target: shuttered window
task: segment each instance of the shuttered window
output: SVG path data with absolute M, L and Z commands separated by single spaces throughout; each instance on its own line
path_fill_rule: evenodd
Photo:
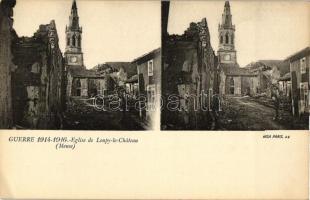
M 153 76 L 153 60 L 149 60 L 151 61 L 148 61 L 148 76 Z

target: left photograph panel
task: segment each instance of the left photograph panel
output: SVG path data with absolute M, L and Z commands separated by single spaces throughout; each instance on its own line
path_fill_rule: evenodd
M 152 130 L 159 124 L 160 112 L 155 106 L 160 96 L 161 80 L 161 8 L 160 1 L 109 1 L 87 0 L 0 0 L 0 129 L 79 130 Z

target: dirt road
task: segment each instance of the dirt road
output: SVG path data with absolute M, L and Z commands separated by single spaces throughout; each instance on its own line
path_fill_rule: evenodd
M 259 103 L 248 97 L 228 97 L 225 101 L 223 107 L 223 111 L 217 125 L 219 130 L 276 130 L 299 129 L 307 128 L 307 126 L 303 127 L 303 124 L 298 124 L 288 111 L 280 110 L 280 120 L 274 120 L 275 113 L 275 109 L 269 106 L 268 107 Z

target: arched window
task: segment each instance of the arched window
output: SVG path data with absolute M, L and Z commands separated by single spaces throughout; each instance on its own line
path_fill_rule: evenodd
M 225 38 L 225 43 L 228 44 L 229 42 L 229 36 L 227 32 Z
M 72 45 L 75 46 L 76 46 L 76 40 L 74 34 L 72 37 Z
M 234 35 L 232 35 L 231 38 L 231 44 L 234 44 Z
M 67 37 L 67 46 L 71 45 L 70 44 L 70 37 Z
M 220 42 L 222 45 L 223 41 L 223 35 L 221 35 L 220 38 Z
M 78 47 L 81 47 L 81 36 L 79 34 L 78 39 Z

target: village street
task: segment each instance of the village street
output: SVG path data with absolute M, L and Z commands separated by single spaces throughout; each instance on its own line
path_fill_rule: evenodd
M 90 104 L 83 101 L 76 100 L 69 104 L 64 118 L 63 128 L 66 130 L 142 130 L 146 129 L 147 125 L 143 123 L 139 118 L 136 113 L 126 112 L 124 113 L 120 111 L 111 111 L 97 110 Z
M 275 114 L 275 110 L 271 100 L 266 104 L 264 106 L 264 101 L 250 97 L 235 97 L 231 96 L 225 98 L 223 104 L 223 111 L 220 116 L 218 121 L 217 130 L 287 130 L 291 129 L 295 130 L 302 129 L 307 129 L 308 123 L 307 119 L 298 120 L 293 118 L 289 112 L 281 107 L 279 112 L 280 116 L 279 120 L 273 120 Z

